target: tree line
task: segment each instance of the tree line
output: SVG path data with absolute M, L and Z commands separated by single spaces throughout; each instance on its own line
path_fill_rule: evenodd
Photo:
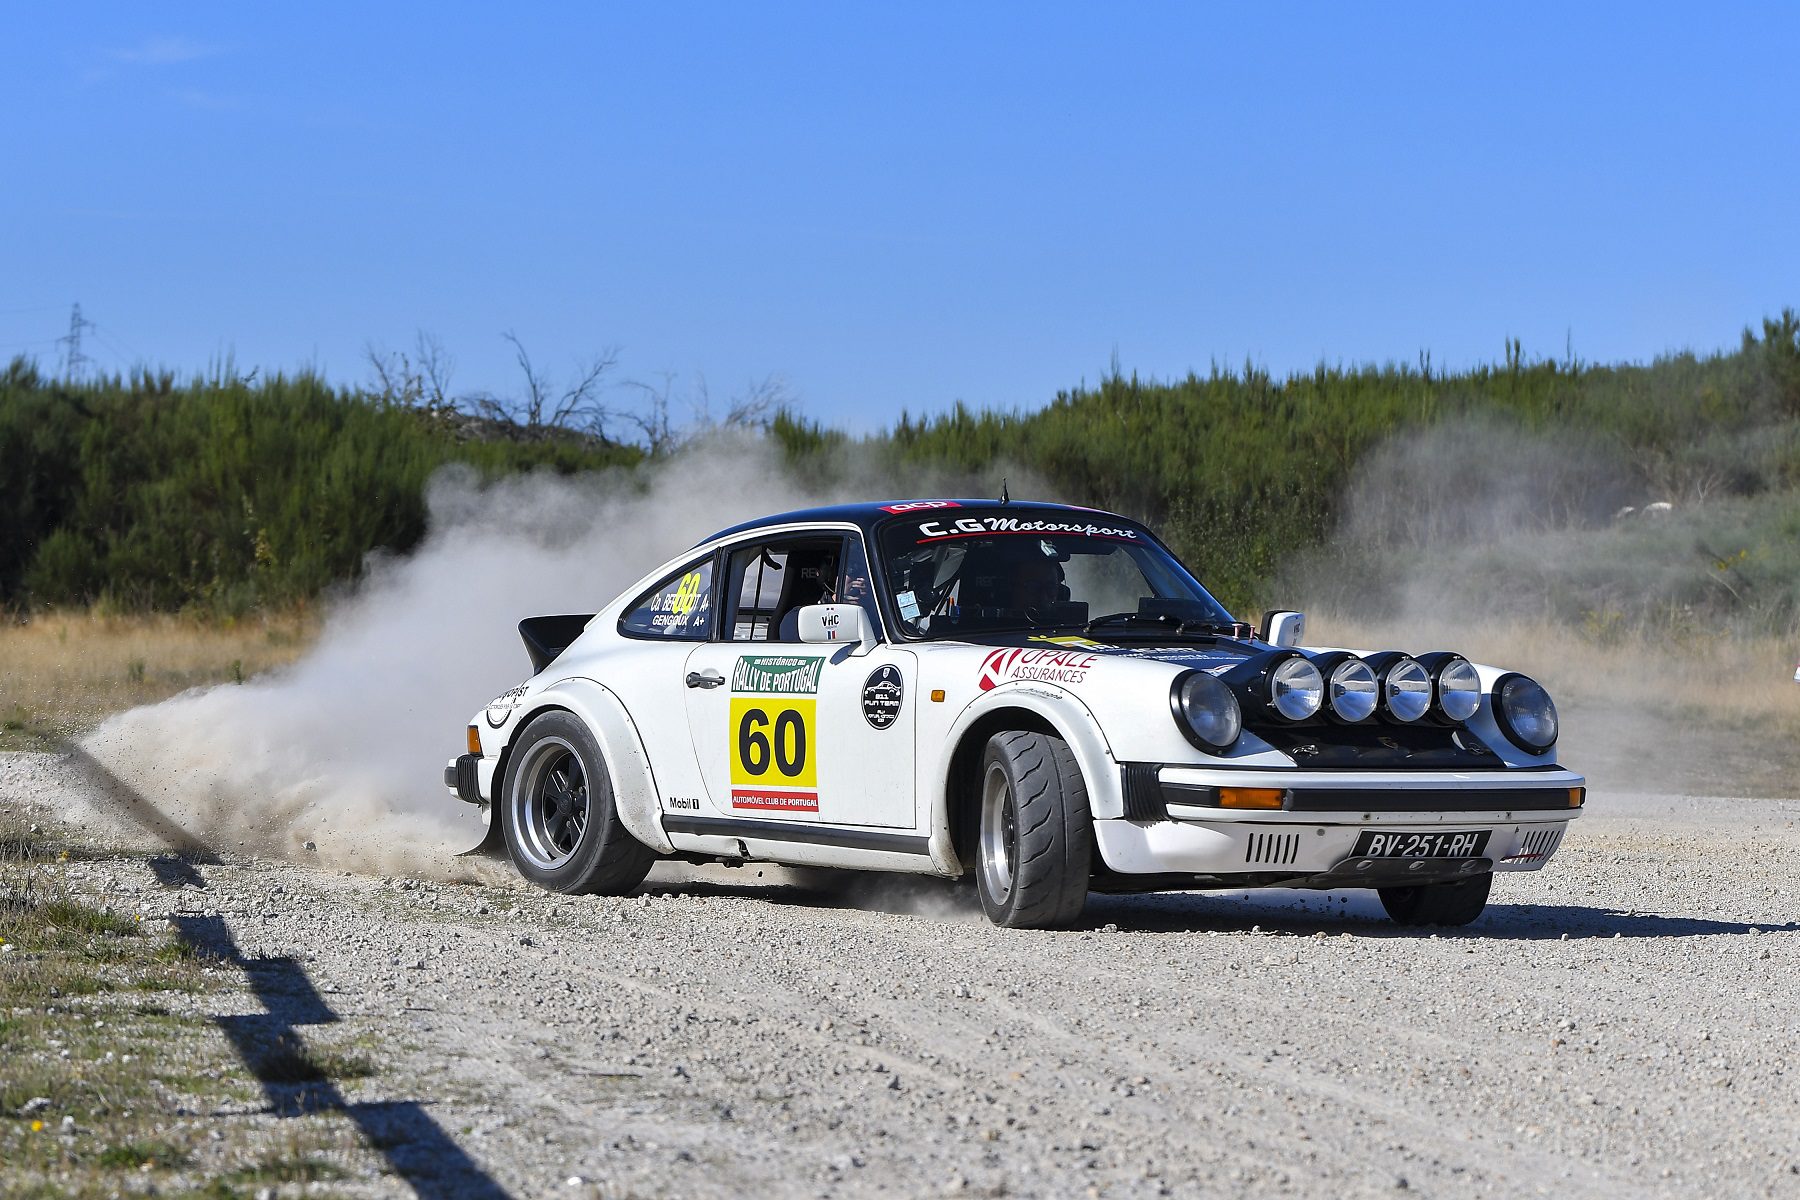
M 1471 416 L 1602 446 L 1627 469 L 1643 498 L 1682 501 L 1793 494 L 1800 486 L 1800 318 L 1790 309 L 1719 354 L 1672 354 L 1645 365 L 1593 365 L 1569 357 L 1530 359 L 1511 341 L 1501 362 L 1449 373 L 1420 363 L 1324 367 L 1278 378 L 1252 364 L 1159 382 L 1112 369 L 1095 384 L 1067 389 L 1038 411 L 973 411 L 962 405 L 930 418 L 903 415 L 889 431 L 855 440 L 797 413 L 774 388 L 734 404 L 723 423 L 758 427 L 814 479 L 880 462 L 890 478 L 996 477 L 1010 470 L 1040 481 L 1062 499 L 1120 511 L 1154 523 L 1226 601 L 1245 608 L 1263 600 L 1284 561 L 1333 537 L 1347 485 L 1374 449 L 1400 433 Z M 534 374 L 520 347 L 530 407 L 449 398 L 425 360 L 387 359 L 374 387 L 338 388 L 311 374 L 243 379 L 226 370 L 180 384 L 167 372 L 82 380 L 51 378 L 22 358 L 0 371 L 0 606 L 106 603 L 124 609 L 197 609 L 225 614 L 304 600 L 358 573 L 371 550 L 408 551 L 424 535 L 426 479 L 445 463 L 465 463 L 490 476 L 536 468 L 569 473 L 625 466 L 681 451 L 666 382 L 612 434 L 579 378 L 561 390 Z

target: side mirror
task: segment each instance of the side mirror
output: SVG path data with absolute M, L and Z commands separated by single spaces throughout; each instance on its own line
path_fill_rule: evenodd
M 1304 640 L 1305 626 L 1305 614 L 1290 610 L 1272 610 L 1264 613 L 1258 628 L 1258 639 L 1278 647 L 1287 648 L 1298 646 Z
M 798 613 L 799 636 L 802 643 L 829 643 L 854 645 L 853 655 L 867 654 L 877 643 L 877 636 L 864 610 L 857 604 L 821 604 L 802 607 Z

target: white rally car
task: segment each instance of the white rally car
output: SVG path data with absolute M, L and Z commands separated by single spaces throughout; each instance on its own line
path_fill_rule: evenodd
M 1556 708 L 1534 680 L 1453 655 L 1300 648 L 1301 614 L 1271 613 L 1258 631 L 1235 620 L 1148 529 L 1122 516 L 1060 505 L 984 500 L 927 500 L 821 508 L 768 517 L 728 529 L 669 561 L 594 615 L 530 617 L 519 625 L 536 673 L 489 704 L 467 729 L 468 752 L 446 766 L 445 784 L 489 814 L 490 832 L 526 878 L 557 892 L 624 892 L 638 885 L 659 855 L 698 861 L 753 861 L 974 877 L 983 908 L 1001 926 L 1059 926 L 1077 919 L 1088 893 L 1259 887 L 1372 888 L 1398 922 L 1460 926 L 1481 914 L 1494 872 L 1537 870 L 1551 858 L 1585 799 L 1584 779 L 1556 764 Z

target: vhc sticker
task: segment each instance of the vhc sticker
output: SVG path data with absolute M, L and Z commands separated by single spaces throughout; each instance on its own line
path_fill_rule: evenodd
M 868 675 L 862 693 L 862 713 L 867 723 L 876 730 L 886 730 L 898 720 L 903 704 L 903 680 L 900 670 L 892 665 L 883 665 Z

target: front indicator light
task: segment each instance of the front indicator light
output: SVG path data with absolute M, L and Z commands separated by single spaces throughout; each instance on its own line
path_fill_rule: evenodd
M 1218 790 L 1220 807 L 1242 809 L 1282 809 L 1285 793 L 1284 789 L 1274 788 L 1223 787 Z
M 1569 789 L 1569 806 L 1572 808 L 1581 808 L 1585 801 L 1585 787 L 1573 787 Z
M 466 740 L 468 753 L 479 756 L 483 753 L 478 726 L 471 723 L 467 728 Z

